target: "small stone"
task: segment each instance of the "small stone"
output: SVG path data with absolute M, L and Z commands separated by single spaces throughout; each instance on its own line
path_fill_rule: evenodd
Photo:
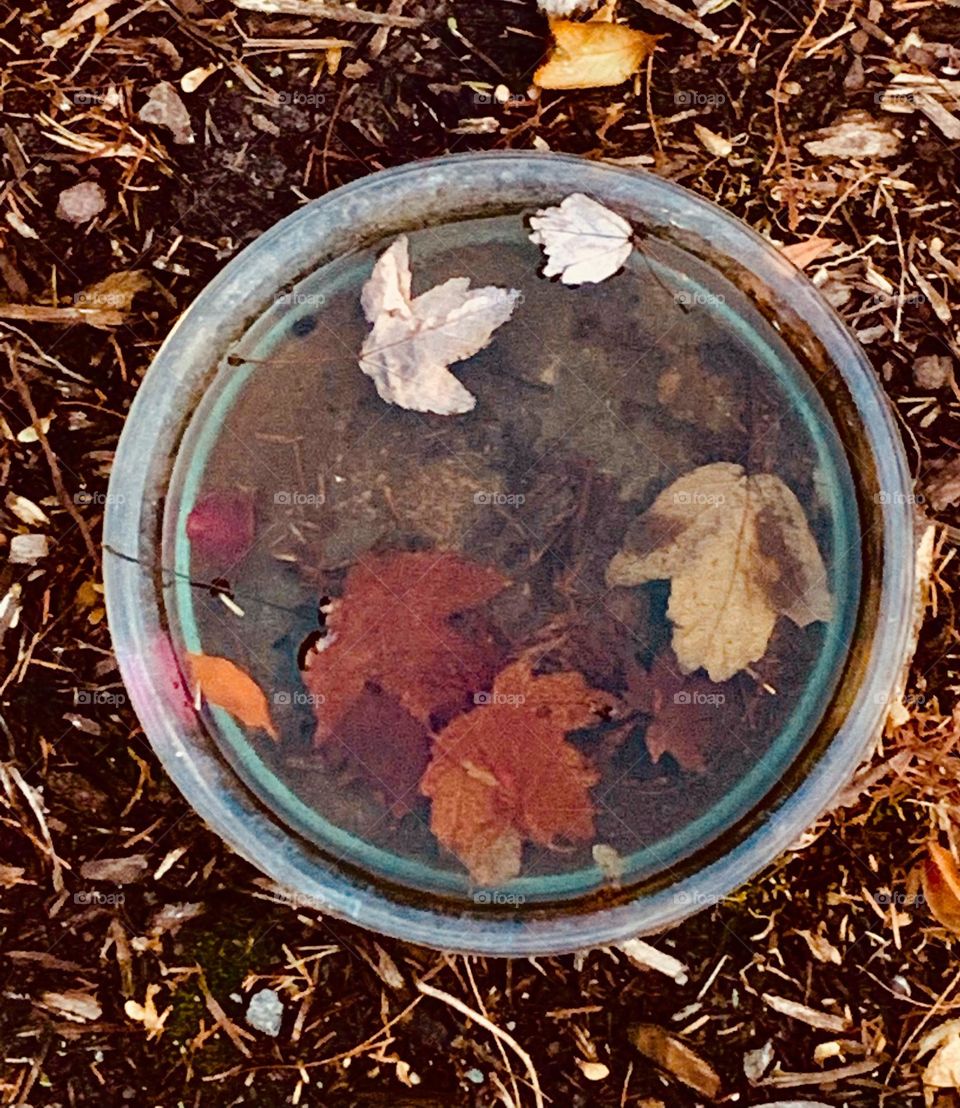
M 485 1081 L 484 1074 L 479 1070 L 475 1068 L 471 1068 L 465 1072 L 466 1079 L 475 1084 L 480 1084 Z
M 56 213 L 59 218 L 75 224 L 85 223 L 97 216 L 106 206 L 106 195 L 100 185 L 92 181 L 84 181 L 64 190 L 59 197 Z
M 174 142 L 178 144 L 190 144 L 195 141 L 189 114 L 173 85 L 168 82 L 162 81 L 148 90 L 148 99 L 138 112 L 139 119 L 146 123 L 162 126 L 171 132 Z
M 280 1031 L 284 1008 L 282 1003 L 276 991 L 266 988 L 260 990 L 251 997 L 247 1007 L 246 1020 L 251 1027 L 271 1037 L 276 1037 Z
M 14 564 L 33 565 L 48 554 L 48 540 L 46 536 L 41 534 L 20 534 L 12 537 L 10 541 L 9 561 Z
M 915 360 L 913 367 L 913 375 L 914 383 L 920 388 L 930 390 L 936 390 L 944 387 L 949 384 L 953 376 L 952 367 L 952 359 L 946 355 L 936 355 L 932 354 L 919 357 Z

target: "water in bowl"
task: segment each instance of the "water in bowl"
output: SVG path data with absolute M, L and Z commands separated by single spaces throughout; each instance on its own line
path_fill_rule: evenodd
M 263 802 L 338 863 L 420 893 L 474 901 L 482 884 L 508 886 L 510 906 L 567 900 L 662 873 L 730 829 L 770 790 L 810 740 L 839 681 L 856 618 L 860 578 L 856 499 L 842 445 L 813 382 L 781 338 L 730 283 L 678 247 L 648 236 L 616 277 L 573 289 L 541 277 L 542 257 L 519 213 L 415 230 L 409 234 L 415 294 L 453 275 L 522 292 L 520 303 L 488 347 L 453 370 L 478 401 L 473 411 L 456 417 L 417 413 L 384 403 L 356 360 L 367 330 L 359 292 L 393 236 L 321 268 L 280 296 L 225 360 L 188 426 L 175 467 L 165 524 L 164 561 L 177 572 L 165 592 L 171 636 L 186 667 L 190 655 L 230 659 L 262 693 L 273 734 L 208 695 L 203 714 L 219 747 Z M 833 614 L 802 627 L 781 615 L 763 656 L 722 682 L 677 665 L 668 579 L 627 587 L 608 584 L 608 568 L 656 497 L 683 475 L 720 461 L 779 478 L 796 495 L 822 560 Z M 495 676 L 517 663 L 535 679 L 568 675 L 554 690 L 585 689 L 590 706 L 543 743 L 551 708 L 528 694 L 536 685 L 494 687 Z M 447 777 L 427 768 L 445 758 L 457 769 Z M 514 751 L 499 764 L 489 760 L 499 743 Z

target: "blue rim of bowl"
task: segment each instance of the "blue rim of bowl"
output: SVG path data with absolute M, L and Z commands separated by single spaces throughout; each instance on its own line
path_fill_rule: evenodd
M 763 868 L 824 812 L 852 774 L 880 726 L 910 650 L 915 601 L 912 487 L 906 461 L 887 403 L 863 350 L 809 281 L 757 234 L 715 205 L 653 175 L 564 155 L 506 152 L 448 156 L 386 170 L 342 187 L 280 221 L 234 259 L 200 294 L 162 345 L 135 399 L 116 455 L 104 522 L 106 606 L 120 668 L 141 724 L 168 773 L 203 819 L 238 852 L 306 903 L 374 930 L 430 946 L 476 953 L 511 955 L 557 953 L 656 931 L 722 898 Z M 637 892 L 587 898 L 582 906 L 503 911 L 478 902 L 476 911 L 446 904 L 441 897 L 411 898 L 327 857 L 289 829 L 249 791 L 220 753 L 198 717 L 188 722 L 172 708 L 169 670 L 151 661 L 151 652 L 165 632 L 161 569 L 157 563 L 166 486 L 188 415 L 224 357 L 269 304 L 319 264 L 360 246 L 355 227 L 369 226 L 371 239 L 425 224 L 459 200 L 475 215 L 504 210 L 507 196 L 529 209 L 583 190 L 719 262 L 755 303 L 764 298 L 804 365 L 811 357 L 834 369 L 859 420 L 869 487 L 888 494 L 872 498 L 882 533 L 871 540 L 878 575 L 872 636 L 853 682 L 847 674 L 841 681 L 842 721 L 784 796 L 764 800 L 731 838 L 734 846 L 697 865 L 698 853 L 684 864 L 676 881 L 666 876 Z M 390 212 L 386 226 L 374 213 Z

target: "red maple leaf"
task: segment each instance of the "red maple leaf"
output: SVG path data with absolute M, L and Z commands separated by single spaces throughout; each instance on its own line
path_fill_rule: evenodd
M 636 665 L 628 674 L 628 702 L 631 707 L 652 718 L 645 733 L 645 741 L 652 760 L 656 764 L 665 753 L 671 755 L 682 769 L 700 773 L 706 772 L 708 755 L 742 716 L 737 679 L 721 683 L 714 683 L 701 671 L 691 675 L 683 675 L 676 658 L 670 653 L 655 660 L 649 674 Z
M 342 763 L 355 770 L 383 796 L 392 813 L 399 817 L 410 811 L 420 780 L 428 765 L 430 754 L 430 736 L 426 728 L 409 713 L 394 696 L 373 685 L 367 685 L 340 720 L 335 733 L 336 743 L 327 738 L 323 748 L 336 756 L 338 747 Z
M 364 558 L 347 573 L 343 598 L 328 615 L 325 648 L 309 654 L 303 681 L 316 698 L 316 744 L 326 743 L 364 692 L 373 685 L 392 695 L 403 709 L 423 725 L 442 724 L 471 703 L 475 695 L 489 688 L 500 660 L 500 649 L 484 628 L 468 636 L 454 625 L 451 616 L 475 608 L 501 591 L 509 583 L 495 569 L 466 560 L 451 552 L 397 552 Z M 390 734 L 383 734 L 381 742 L 390 742 Z
M 589 687 L 581 674 L 569 671 L 539 676 L 533 674 L 528 663 L 520 660 L 500 672 L 481 706 L 455 718 L 438 734 L 432 759 L 420 788 L 432 800 L 431 827 L 440 842 L 466 865 L 474 882 L 497 885 L 519 874 L 524 841 L 552 848 L 558 840 L 587 841 L 594 833 L 594 806 L 588 791 L 600 778 L 585 756 L 564 738 L 569 731 L 595 723 L 601 714 L 615 705 L 614 696 Z

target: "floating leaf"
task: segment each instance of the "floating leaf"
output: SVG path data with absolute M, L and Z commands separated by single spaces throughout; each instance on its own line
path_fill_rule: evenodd
M 633 249 L 633 229 L 628 221 L 602 204 L 582 193 L 573 193 L 565 198 L 560 205 L 539 210 L 529 221 L 534 232 L 529 236 L 532 242 L 543 247 L 548 260 L 543 272 L 546 277 L 559 276 L 563 284 L 574 286 L 586 283 L 599 283 L 614 274 L 623 266 Z
M 372 327 L 360 352 L 360 369 L 373 380 L 381 399 L 406 409 L 439 414 L 461 414 L 473 409 L 477 400 L 448 369 L 451 364 L 470 358 L 489 344 L 495 330 L 510 318 L 520 292 L 489 286 L 471 290 L 468 277 L 452 278 L 413 298 L 407 236 L 400 236 L 380 257 L 362 291 L 362 308 Z
M 681 674 L 676 659 L 659 657 L 642 681 L 631 680 L 633 697 L 640 695 L 639 709 L 653 717 L 646 728 L 645 741 L 653 763 L 657 763 L 666 754 L 672 756 L 682 769 L 703 774 L 708 769 L 707 756 L 742 715 L 741 700 L 732 684 L 721 687 L 700 674 L 688 675 Z
M 275 740 L 279 738 L 272 724 L 266 698 L 262 690 L 252 677 L 234 662 L 222 657 L 190 653 L 187 658 L 191 678 L 208 702 L 226 711 L 240 722 L 249 727 L 264 730 Z
M 440 842 L 463 862 L 475 883 L 493 885 L 507 881 L 519 874 L 523 841 L 528 841 L 551 848 L 561 839 L 573 842 L 590 840 L 594 827 L 594 807 L 588 791 L 600 778 L 582 753 L 564 738 L 569 731 L 592 724 L 615 703 L 610 695 L 589 687 L 580 673 L 568 672 L 536 676 L 525 661 L 511 664 L 496 677 L 492 691 L 474 711 L 456 717 L 437 737 L 432 761 L 420 788 L 432 800 L 431 827 Z
M 237 561 L 252 547 L 255 531 L 255 516 L 254 497 L 252 491 L 239 489 L 213 489 L 198 498 L 186 521 L 186 533 L 194 551 L 206 560 L 228 565 Z
M 928 845 L 928 853 L 922 868 L 922 881 L 924 896 L 932 914 L 939 923 L 960 936 L 960 871 L 951 853 L 932 840 Z
M 721 462 L 701 467 L 674 481 L 638 520 L 625 548 L 612 559 L 606 574 L 611 586 L 636 586 L 652 580 L 672 580 L 668 615 L 674 626 L 673 645 L 681 670 L 687 674 L 702 666 L 714 682 L 724 681 L 764 656 L 778 615 L 785 615 L 800 627 L 830 619 L 833 610 L 823 562 L 799 500 L 780 478 L 771 474 L 747 475 L 739 464 Z
M 345 581 L 344 596 L 328 615 L 326 647 L 310 656 L 304 675 L 305 684 L 317 698 L 317 744 L 329 740 L 358 699 L 372 685 L 393 695 L 404 709 L 424 725 L 433 717 L 443 722 L 470 703 L 474 694 L 488 688 L 500 660 L 499 650 L 488 635 L 479 633 L 467 636 L 451 623 L 452 615 L 471 610 L 500 592 L 508 583 L 495 569 L 466 560 L 450 552 L 398 552 L 365 558 L 351 569 Z
M 358 770 L 373 787 L 384 794 L 394 814 L 400 816 L 409 811 L 420 781 L 428 765 L 430 756 L 430 736 L 426 728 L 405 709 L 396 696 L 368 684 L 341 718 L 336 729 L 336 737 L 343 750 L 347 763 Z
M 534 73 L 534 84 L 544 89 L 574 89 L 613 86 L 623 83 L 632 76 L 655 47 L 658 37 L 631 28 L 623 24 L 594 21 L 583 23 L 560 19 L 550 23 L 555 45 L 547 61 Z

